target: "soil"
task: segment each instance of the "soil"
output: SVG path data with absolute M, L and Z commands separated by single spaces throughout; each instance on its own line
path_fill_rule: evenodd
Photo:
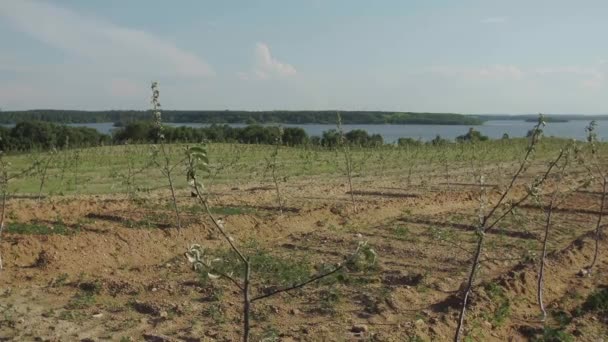
M 299 290 L 253 303 L 253 341 L 382 341 L 451 340 L 454 334 L 463 284 L 469 272 L 475 238 L 474 227 L 479 204 L 476 186 L 465 181 L 407 186 L 395 180 L 376 178 L 355 178 L 355 206 L 351 203 L 346 180 L 313 178 L 281 184 L 287 208 L 282 214 L 276 209 L 274 187 L 258 183 L 213 187 L 213 208 L 239 208 L 234 212 L 218 213 L 230 234 L 239 245 L 254 243 L 278 258 L 301 260 L 313 265 L 341 263 L 365 240 L 378 256 L 372 270 L 346 270 L 347 281 L 312 284 Z M 205 279 L 196 273 L 183 255 L 192 243 L 215 249 L 226 247 L 187 190 L 178 193 L 184 228 L 176 229 L 167 191 L 161 191 L 128 198 L 123 195 L 47 197 L 41 204 L 29 199 L 13 198 L 7 207 L 7 222 L 45 224 L 50 230 L 62 228 L 67 234 L 28 235 L 5 232 L 0 246 L 4 267 L 0 274 L 0 340 L 35 341 L 239 341 L 241 330 L 241 296 L 229 281 Z M 600 241 L 601 254 L 594 270 L 590 275 L 577 275 L 593 258 L 595 225 L 599 198 L 596 189 L 571 193 L 555 213 L 546 268 L 544 301 L 550 316 L 542 323 L 536 297 L 538 257 L 545 213 L 531 201 L 489 233 L 466 322 L 466 335 L 476 341 L 530 340 L 543 334 L 545 327 L 562 331 L 581 341 L 599 341 L 608 337 L 608 318 L 597 313 L 577 311 L 588 295 L 608 284 L 608 256 L 606 239 Z M 265 291 L 252 274 L 255 295 Z M 492 189 L 489 198 L 496 199 L 498 189 Z M 514 197 L 523 194 L 523 187 L 518 187 Z

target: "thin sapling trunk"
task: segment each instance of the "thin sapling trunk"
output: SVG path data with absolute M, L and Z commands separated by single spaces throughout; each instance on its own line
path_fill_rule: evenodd
M 339 137 L 337 138 L 339 139 L 338 143 L 342 151 L 344 156 L 346 173 L 348 181 L 349 191 L 353 208 L 355 211 L 357 210 L 356 205 L 354 194 L 352 178 L 352 158 L 349 147 L 344 134 L 342 127 L 341 117 L 339 111 L 337 114 L 337 125 Z
M 541 115 L 539 121 L 534 128 L 524 157 L 518 169 L 512 177 L 508 185 L 501 195 L 499 199 L 491 208 L 487 214 L 485 212 L 485 202 L 483 178 L 480 175 L 480 201 L 479 224 L 476 234 L 477 236 L 476 247 L 465 288 L 463 294 L 456 331 L 453 340 L 457 342 L 461 341 L 465 319 L 468 300 L 474 284 L 476 272 L 480 265 L 480 257 L 483 251 L 485 235 L 490 231 L 518 206 L 528 199 L 533 191 L 544 182 L 557 162 L 563 157 L 563 150 L 559 155 L 550 165 L 542 177 L 534 181 L 529 191 L 514 202 L 503 212 L 498 215 L 498 210 L 505 202 L 514 187 L 517 180 L 521 175 L 529 166 L 529 160 L 534 152 L 542 131 L 540 127 L 545 125 Z
M 162 122 L 161 105 L 159 101 L 160 93 L 158 87 L 158 82 L 152 82 L 152 100 L 151 102 L 153 107 L 154 121 L 157 132 L 157 139 L 160 144 L 160 151 L 162 155 L 163 163 L 162 165 L 158 164 L 163 174 L 167 179 L 169 188 L 171 193 L 171 197 L 177 225 L 178 229 L 181 229 L 181 224 L 180 213 L 177 201 L 172 172 L 183 160 L 172 166 L 170 158 L 164 143 L 164 136 L 162 132 Z
M 597 178 L 600 180 L 602 188 L 602 192 L 598 210 L 598 214 L 594 231 L 595 239 L 595 246 L 593 258 L 591 264 L 586 268 L 587 274 L 591 274 L 599 255 L 599 246 L 602 235 L 602 224 L 608 187 L 608 175 L 604 171 L 598 156 L 599 153 L 597 143 L 597 136 L 596 129 L 597 125 L 596 121 L 591 121 L 589 125 L 586 127 L 587 135 L 587 139 L 591 149 L 591 153 L 588 170 L 592 178 Z
M 553 211 L 557 205 L 557 201 L 561 193 L 560 187 L 564 181 L 565 171 L 568 165 L 568 159 L 570 150 L 568 149 L 562 165 L 559 169 L 557 175 L 558 178 L 553 191 L 548 206 L 544 209 L 545 215 L 545 224 L 542 243 L 537 282 L 537 299 L 540 311 L 541 311 L 541 320 L 545 321 L 547 315 L 543 300 L 544 282 L 544 278 L 546 263 L 547 248 L 549 239 L 550 231 L 552 227 Z M 540 194 L 536 193 L 532 195 L 536 200 L 541 208 L 543 208 Z
M 47 158 L 42 160 L 43 161 L 38 161 L 38 174 L 40 178 L 39 188 L 37 201 L 40 205 L 40 203 L 42 199 L 42 192 L 47 178 L 48 172 L 49 167 L 54 158 L 55 154 L 55 150 L 51 150 Z
M 251 287 L 253 271 L 250 259 L 237 246 L 234 239 L 225 230 L 223 222 L 213 215 L 206 194 L 204 194 L 204 187 L 198 176 L 198 171 L 208 172 L 208 160 L 206 150 L 202 147 L 191 147 L 187 153 L 188 162 L 187 179 L 207 216 L 212 222 L 214 227 L 218 230 L 230 248 L 238 257 L 238 261 L 243 272 L 243 277 L 240 281 L 229 274 L 219 271 L 213 267 L 213 262 L 217 259 L 205 260 L 205 250 L 199 245 L 192 245 L 186 254 L 187 259 L 192 263 L 195 270 L 202 269 L 212 278 L 223 278 L 229 280 L 241 293 L 243 299 L 242 316 L 243 320 L 242 341 L 246 342 L 250 340 L 251 325 L 250 321 L 252 304 L 257 301 L 271 297 L 278 294 L 298 289 L 329 276 L 341 270 L 348 264 L 354 260 L 367 245 L 361 242 L 356 251 L 344 262 L 338 265 L 331 270 L 317 275 L 294 285 L 276 289 L 268 293 L 256 296 L 251 296 Z M 374 255 L 373 263 L 375 261 L 375 252 L 371 249 L 366 249 Z
M 282 215 L 284 206 L 279 184 L 278 167 L 278 159 L 279 149 L 282 142 L 283 129 L 279 127 L 279 135 L 276 139 L 275 143 L 275 147 L 271 156 L 270 165 L 271 170 L 271 174 L 275 188 L 279 210 Z

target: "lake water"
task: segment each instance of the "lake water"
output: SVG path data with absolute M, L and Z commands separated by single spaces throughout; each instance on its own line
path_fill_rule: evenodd
M 437 135 L 452 140 L 460 135 L 466 134 L 470 127 L 472 127 L 491 138 L 501 138 L 505 132 L 511 137 L 524 137 L 530 129 L 534 126 L 535 122 L 526 122 L 522 120 L 490 120 L 479 126 L 457 125 L 353 125 L 342 125 L 345 132 L 355 129 L 362 129 L 371 134 L 378 134 L 382 135 L 386 143 L 391 143 L 402 137 L 409 137 L 426 141 L 433 139 Z M 555 123 L 548 123 L 544 130 L 545 135 L 584 140 L 586 136 L 585 129 L 589 122 L 584 120 L 574 120 L 569 122 Z M 283 124 L 282 127 L 302 127 L 309 136 L 321 136 L 324 131 L 337 128 L 331 124 Z M 103 133 L 108 134 L 115 128 L 112 123 L 87 123 L 85 124 L 71 124 L 71 126 L 82 126 L 94 128 Z M 598 120 L 598 133 L 599 140 L 608 140 L 608 120 Z M 209 124 L 191 123 L 167 123 L 171 126 L 205 127 Z M 231 124 L 232 127 L 245 127 L 247 124 Z

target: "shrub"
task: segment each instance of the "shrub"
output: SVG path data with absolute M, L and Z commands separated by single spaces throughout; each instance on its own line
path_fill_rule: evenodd
M 483 135 L 478 131 L 473 128 L 470 128 L 468 132 L 466 134 L 456 137 L 456 141 L 459 142 L 471 142 L 486 141 L 489 139 L 487 136 Z
M 599 290 L 598 290 L 589 295 L 585 302 L 582 304 L 582 309 L 587 312 L 596 312 L 604 314 L 608 314 L 608 288 L 604 288 Z

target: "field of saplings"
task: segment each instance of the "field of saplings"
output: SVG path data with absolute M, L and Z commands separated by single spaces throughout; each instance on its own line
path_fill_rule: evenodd
M 0 340 L 31 341 L 442 341 L 534 340 L 539 341 L 597 341 L 608 336 L 608 247 L 604 215 L 608 178 L 608 145 L 597 141 L 595 123 L 588 125 L 588 141 L 578 142 L 542 136 L 543 122 L 539 121 L 525 138 L 457 143 L 357 146 L 340 139 L 336 146 L 219 143 L 179 144 L 164 142 L 160 128 L 158 143 L 40 150 L 0 155 L 0 257 Z

